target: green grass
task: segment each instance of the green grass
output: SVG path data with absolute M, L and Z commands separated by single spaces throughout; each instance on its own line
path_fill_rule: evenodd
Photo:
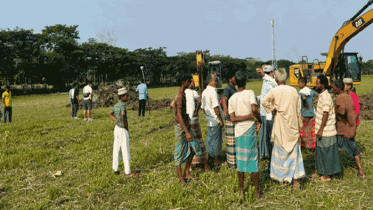
M 269 178 L 263 171 L 267 161 L 260 161 L 260 181 L 261 189 L 266 196 L 265 200 L 255 201 L 254 194 L 255 189 L 248 174 L 245 180 L 245 197 L 238 197 L 238 185 L 237 172 L 224 165 L 214 170 L 204 173 L 192 172 L 201 180 L 192 182 L 189 189 L 181 187 L 178 181 L 173 160 L 174 145 L 173 114 L 169 109 L 162 111 L 153 111 L 144 118 L 137 118 L 137 111 L 129 111 L 129 127 L 131 143 L 131 170 L 140 172 L 140 177 L 136 179 L 126 178 L 122 172 L 119 176 L 114 174 L 111 168 L 114 124 L 107 115 L 111 108 L 99 108 L 92 111 L 93 122 L 83 122 L 82 110 L 77 113 L 80 120 L 70 120 L 67 94 L 13 97 L 13 123 L 0 125 L 0 209 L 244 209 L 248 208 L 291 209 L 368 209 L 373 207 L 373 162 L 372 131 L 373 121 L 361 121 L 356 139 L 364 155 L 362 162 L 368 178 L 365 182 L 360 180 L 356 176 L 357 171 L 354 164 L 345 153 L 340 153 L 344 173 L 330 183 L 315 182 L 316 175 L 314 158 L 309 151 L 303 151 L 307 177 L 301 181 L 307 188 L 303 191 L 292 191 L 290 186 L 284 188 Z M 178 92 L 176 87 L 149 89 L 150 97 L 158 99 L 167 97 L 171 98 Z M 363 78 L 363 85 L 356 87 L 359 95 L 370 92 L 373 76 Z M 249 82 L 247 88 L 255 90 L 256 95 L 260 93 L 261 81 Z M 207 128 L 203 113 L 201 112 L 200 122 L 205 140 Z M 60 170 L 64 174 L 60 177 L 54 177 L 50 174 Z M 225 145 L 220 154 L 220 159 L 225 160 Z M 118 168 L 123 171 L 123 160 Z

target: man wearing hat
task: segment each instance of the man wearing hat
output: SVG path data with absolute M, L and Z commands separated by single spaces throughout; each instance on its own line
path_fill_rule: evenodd
M 6 89 L 2 95 L 2 100 L 4 107 L 4 123 L 6 123 L 7 119 L 7 115 L 9 115 L 9 123 L 13 122 L 12 121 L 12 97 L 10 89 L 10 86 L 6 86 Z
M 258 103 L 260 103 L 260 112 L 262 123 L 260 130 L 259 147 L 260 157 L 261 159 L 265 158 L 269 158 L 269 163 L 265 170 L 269 172 L 272 151 L 271 136 L 273 124 L 272 117 L 272 113 L 267 114 L 263 106 L 262 105 L 261 101 L 268 93 L 272 89 L 278 85 L 274 77 L 275 73 L 274 68 L 270 65 L 263 64 L 261 68 L 257 68 L 256 71 L 262 76 L 263 82 L 261 91 L 261 95 L 257 96 Z
M 112 167 L 115 173 L 119 174 L 118 168 L 120 157 L 120 153 L 122 150 L 122 156 L 124 164 L 124 168 L 126 176 L 131 178 L 134 177 L 138 177 L 138 173 L 131 173 L 130 164 L 130 150 L 129 145 L 130 141 L 129 137 L 127 116 L 126 107 L 125 101 L 126 103 L 128 100 L 128 91 L 125 87 L 118 90 L 118 94 L 119 100 L 117 104 L 113 108 L 109 114 L 109 116 L 116 124 L 114 131 L 113 159 L 113 163 Z

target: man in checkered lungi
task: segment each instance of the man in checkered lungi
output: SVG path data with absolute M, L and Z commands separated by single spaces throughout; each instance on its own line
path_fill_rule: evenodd
M 230 116 L 228 113 L 229 108 L 228 101 L 231 97 L 231 96 L 237 92 L 236 88 L 235 87 L 236 83 L 235 76 L 235 71 L 231 70 L 230 70 L 226 76 L 227 81 L 228 79 L 228 84 L 225 88 L 223 94 L 222 100 L 223 104 L 223 111 L 224 109 L 223 115 L 225 119 L 226 124 L 225 125 L 225 133 L 227 149 L 226 148 L 227 164 L 229 168 L 237 168 L 236 161 L 236 155 L 235 140 L 234 123 L 231 122 Z

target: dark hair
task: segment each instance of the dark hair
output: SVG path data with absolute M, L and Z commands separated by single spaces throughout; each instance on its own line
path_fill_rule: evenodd
M 193 79 L 192 78 L 191 74 L 181 73 L 180 72 L 177 76 L 177 84 L 181 86 L 183 82 L 188 80 L 189 82 Z
M 75 82 L 73 83 L 73 87 L 75 87 L 79 84 L 76 82 Z
M 338 81 L 333 81 L 333 84 L 338 88 L 343 91 L 344 89 L 344 84 L 342 80 L 336 80 Z
M 87 84 L 92 84 L 92 82 L 93 81 L 89 80 L 88 79 Z
M 235 76 L 236 71 L 232 70 L 229 70 L 226 75 L 225 78 L 227 81 L 228 83 L 229 79 L 230 79 Z
M 326 89 L 330 89 L 329 84 L 328 86 L 329 83 L 328 78 L 324 75 L 322 74 L 318 76 L 317 79 L 319 79 L 321 84 L 324 85 L 325 90 Z
M 10 86 L 8 85 L 7 84 L 6 89 L 10 89 Z
M 237 71 L 235 74 L 236 83 L 238 87 L 244 87 L 246 84 L 246 76 L 244 72 L 242 71 Z
M 307 84 L 307 78 L 306 77 L 302 77 L 298 79 L 298 83 L 300 81 L 306 84 Z

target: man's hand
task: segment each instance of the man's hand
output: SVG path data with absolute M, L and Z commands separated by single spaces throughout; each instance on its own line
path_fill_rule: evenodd
M 304 95 L 302 95 L 302 99 L 305 100 L 306 100 L 306 96 Z
M 191 142 L 192 140 L 193 142 L 193 136 L 188 132 L 186 132 L 186 135 L 187 141 Z
M 317 133 L 316 137 L 318 138 L 322 138 L 323 130 L 324 129 L 319 129 L 319 131 Z
M 228 113 L 224 111 L 223 114 L 223 116 L 225 119 Z
M 220 120 L 220 127 L 223 128 L 224 126 L 224 124 L 222 120 Z
M 260 130 L 261 124 L 260 122 L 256 122 L 256 129 L 255 133 L 258 134 Z
M 261 68 L 256 68 L 256 72 L 260 74 L 261 74 L 262 70 Z

